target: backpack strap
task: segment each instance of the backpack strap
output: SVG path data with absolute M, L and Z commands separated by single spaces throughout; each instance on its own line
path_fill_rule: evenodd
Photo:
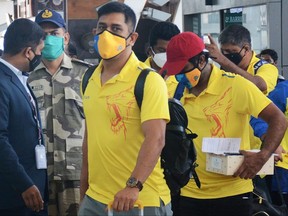
M 183 96 L 184 91 L 185 87 L 182 83 L 179 82 L 175 91 L 174 97 L 172 98 L 174 98 L 180 101 L 180 100 Z
M 134 90 L 134 94 L 136 99 L 137 104 L 140 110 L 141 110 L 142 103 L 144 92 L 144 87 L 147 75 L 148 75 L 150 71 L 154 71 L 150 68 L 147 68 L 142 70 L 137 79 L 136 82 Z
M 98 65 L 94 65 L 94 66 L 89 67 L 85 73 L 82 79 L 82 93 L 84 94 L 85 91 L 88 84 L 88 82 L 93 73 Z
M 263 65 L 268 63 L 268 62 L 262 59 L 260 59 L 254 66 L 254 75 L 256 75 L 259 68 Z

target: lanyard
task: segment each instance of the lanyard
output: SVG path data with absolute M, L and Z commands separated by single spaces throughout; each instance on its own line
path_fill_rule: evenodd
M 36 109 L 36 104 L 32 102 L 34 102 L 34 101 L 32 97 L 29 93 L 27 93 L 29 98 L 29 100 L 31 104 L 32 108 L 33 116 L 37 123 L 38 135 L 38 142 L 40 146 L 42 144 L 41 140 L 42 142 L 42 136 L 41 138 L 42 131 L 39 119 L 38 118 L 37 112 Z M 29 86 L 28 88 L 31 93 Z

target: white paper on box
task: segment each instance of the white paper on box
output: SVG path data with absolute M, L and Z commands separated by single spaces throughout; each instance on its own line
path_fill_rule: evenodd
M 209 153 L 219 154 L 230 153 L 239 153 L 241 138 L 212 138 L 204 137 L 202 141 L 202 152 Z

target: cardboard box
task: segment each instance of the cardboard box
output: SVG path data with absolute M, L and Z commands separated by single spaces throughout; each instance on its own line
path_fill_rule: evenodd
M 225 175 L 233 175 L 237 170 L 239 168 L 243 161 L 243 155 L 220 155 L 211 153 L 207 153 L 206 158 L 206 171 L 217 173 Z M 257 174 L 258 175 L 273 175 L 274 173 L 274 155 L 272 155 L 262 168 Z

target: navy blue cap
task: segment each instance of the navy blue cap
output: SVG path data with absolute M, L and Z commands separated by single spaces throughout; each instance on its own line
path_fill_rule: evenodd
M 64 20 L 62 16 L 57 12 L 53 10 L 49 9 L 44 9 L 36 16 L 35 21 L 38 25 L 39 24 L 46 22 L 51 22 L 55 24 L 59 27 L 64 28 L 66 29 L 66 25 Z

